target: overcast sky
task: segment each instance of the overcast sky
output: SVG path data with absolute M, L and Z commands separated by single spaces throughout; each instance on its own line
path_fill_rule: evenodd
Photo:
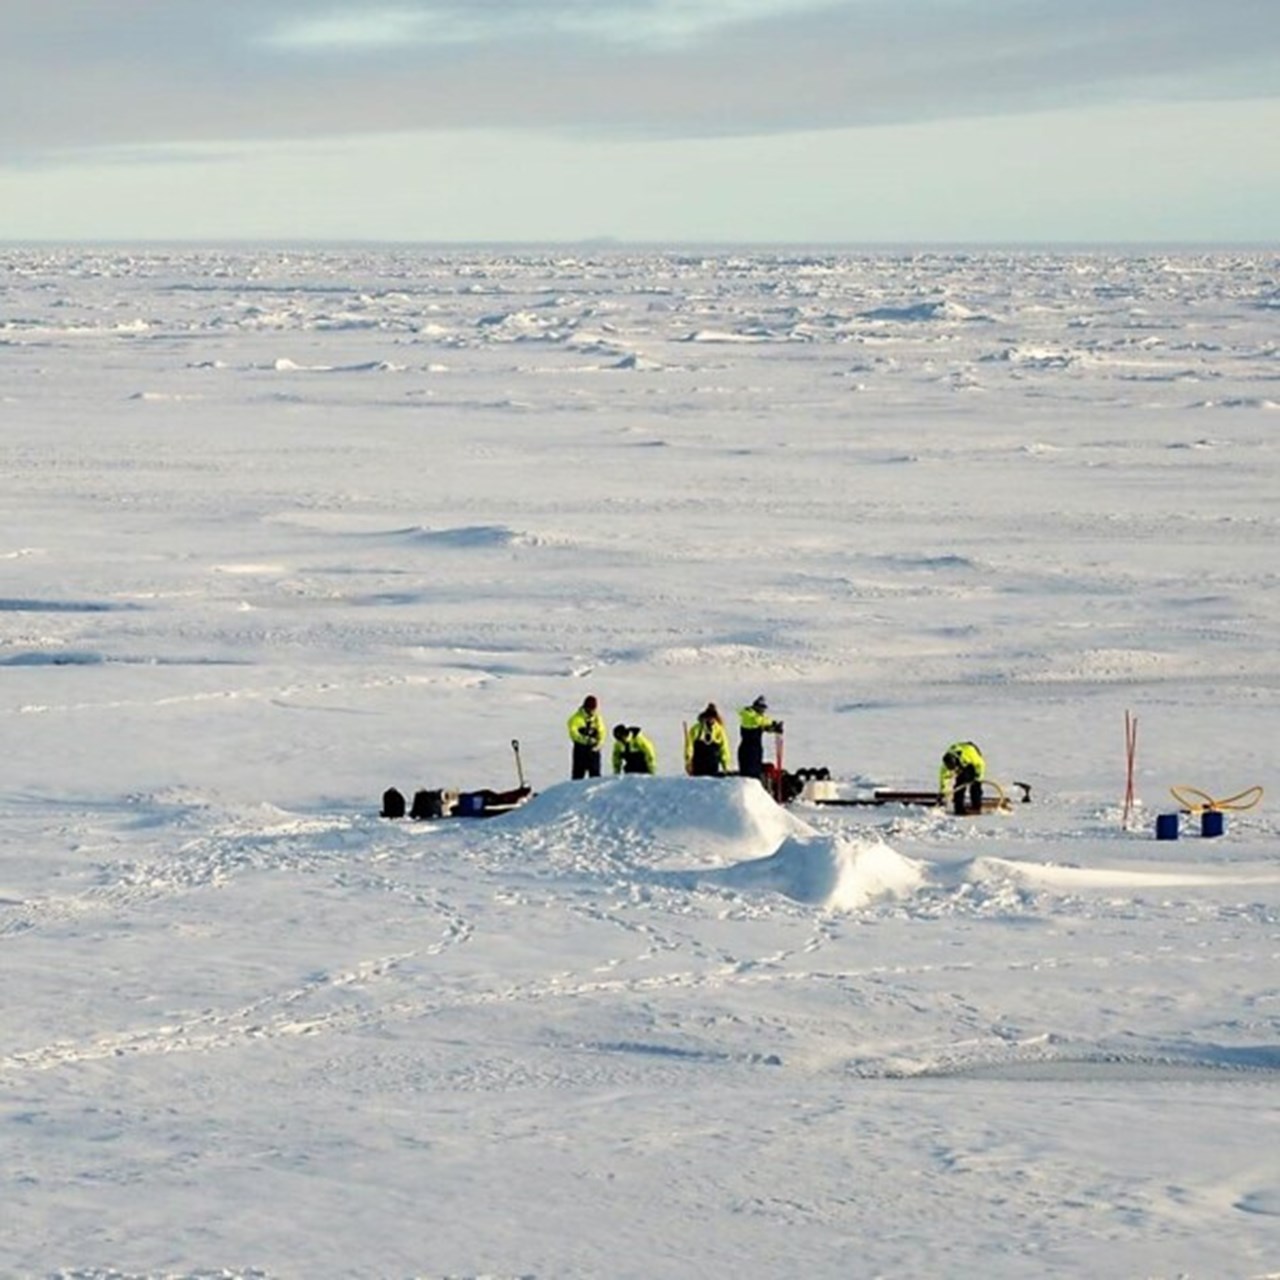
M 1280 0 L 455 0 L 0 0 L 0 239 L 340 238 L 451 241 L 625 240 L 747 242 L 1280 241 Z

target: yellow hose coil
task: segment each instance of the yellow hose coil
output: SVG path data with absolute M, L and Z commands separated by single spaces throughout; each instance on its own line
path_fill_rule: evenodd
M 1170 788 L 1171 793 L 1182 809 L 1192 815 L 1208 811 L 1241 811 L 1251 809 L 1259 803 L 1263 795 L 1263 787 L 1256 785 L 1227 798 L 1216 799 L 1204 791 L 1188 786 L 1175 786 Z M 1190 797 L 1199 797 L 1198 801 Z

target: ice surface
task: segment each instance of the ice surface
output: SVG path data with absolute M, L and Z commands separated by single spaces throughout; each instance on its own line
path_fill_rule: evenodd
M 1280 832 L 1273 801 L 1280 719 L 1278 258 L 1272 253 L 457 251 L 12 248 L 0 255 L 0 818 L 0 933 L 7 997 L 0 1015 L 6 1276 L 193 1277 L 1258 1277 L 1280 1269 Z M 1010 812 L 962 821 L 922 808 L 777 807 L 754 782 L 685 778 L 681 727 L 711 698 L 728 717 L 762 691 L 786 726 L 785 765 L 823 767 L 855 787 L 931 787 L 946 744 L 974 737 L 1015 801 Z M 659 776 L 569 783 L 565 720 L 587 692 L 658 744 Z M 525 808 L 487 821 L 387 822 L 376 817 L 384 787 L 514 788 L 522 772 L 539 793 Z M 1215 838 L 1152 839 L 1175 784 L 1225 797 L 1257 783 L 1268 792 Z M 1138 714 L 1137 813 L 1123 826 L 1125 710 Z

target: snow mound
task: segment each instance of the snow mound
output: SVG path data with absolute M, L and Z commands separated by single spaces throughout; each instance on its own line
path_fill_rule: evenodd
M 882 306 L 859 313 L 862 320 L 901 322 L 942 321 L 989 321 L 991 317 L 973 311 L 949 299 L 927 300 L 899 306 Z
M 1028 889 L 1064 893 L 1076 893 L 1093 890 L 1111 893 L 1121 889 L 1143 890 L 1232 885 L 1261 885 L 1278 883 L 1280 876 L 1271 866 L 1244 866 L 1198 869 L 1193 866 L 1166 867 L 1153 865 L 1103 868 L 1026 862 L 993 856 L 983 856 L 973 860 L 965 876 L 974 885 L 1011 884 Z
M 878 900 L 906 897 L 922 886 L 923 867 L 880 842 L 819 833 L 773 801 L 756 781 L 739 778 L 709 779 L 678 777 L 625 776 L 557 784 L 502 821 L 506 831 L 519 831 L 523 850 L 543 852 L 552 863 L 586 873 L 691 890 L 700 886 L 753 895 L 779 895 L 799 903 L 837 910 L 855 910 Z
M 504 525 L 474 525 L 430 530 L 424 529 L 417 534 L 418 540 L 449 547 L 462 548 L 480 548 L 510 546 L 518 543 L 522 540 L 519 534 Z
M 1006 347 L 1000 351 L 979 357 L 982 361 L 1006 363 L 1030 369 L 1052 370 L 1069 368 L 1080 360 L 1080 353 L 1071 350 L 1033 345 L 1018 344 Z
M 1280 409 L 1280 402 L 1264 397 L 1238 397 L 1226 397 L 1220 400 L 1208 400 L 1196 402 L 1194 408 L 1210 409 L 1215 408 L 1238 409 L 1256 409 L 1273 410 Z
M 346 365 L 315 364 L 309 365 L 300 364 L 287 357 L 276 358 L 270 367 L 274 372 L 334 373 L 387 372 L 404 372 L 408 367 L 383 360 L 369 361 Z
M 638 354 L 629 354 L 624 356 L 611 366 L 614 369 L 647 372 L 660 371 L 665 367 L 659 362 Z
M 433 528 L 417 525 L 388 530 L 378 530 L 367 536 L 405 543 L 460 550 L 501 548 L 534 544 L 537 540 L 501 524 L 484 524 Z
M 740 778 L 700 778 L 628 775 L 553 785 L 504 821 L 536 835 L 549 850 L 572 849 L 577 862 L 596 861 L 616 868 L 622 862 L 641 868 L 689 869 L 692 862 L 711 862 L 717 867 L 770 853 L 788 838 L 811 834 L 810 827 L 776 804 L 756 781 Z
M 758 343 L 767 340 L 766 336 L 759 333 L 746 333 L 734 331 L 706 329 L 691 332 L 680 341 L 692 343 L 721 344 L 741 344 Z
M 803 903 L 844 911 L 856 910 L 879 900 L 905 898 L 920 888 L 925 877 L 921 863 L 905 857 L 879 841 L 854 839 L 835 835 L 816 834 L 788 837 L 771 856 L 735 865 L 715 875 L 715 881 L 738 890 L 771 891 Z

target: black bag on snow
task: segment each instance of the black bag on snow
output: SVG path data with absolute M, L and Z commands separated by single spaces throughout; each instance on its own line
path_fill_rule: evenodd
M 415 792 L 409 816 L 414 820 L 434 819 L 442 816 L 442 794 L 440 790 L 434 790 L 420 789 Z
M 399 819 L 405 817 L 406 803 L 403 794 L 397 789 L 393 787 L 383 791 L 381 817 L 391 819 Z

